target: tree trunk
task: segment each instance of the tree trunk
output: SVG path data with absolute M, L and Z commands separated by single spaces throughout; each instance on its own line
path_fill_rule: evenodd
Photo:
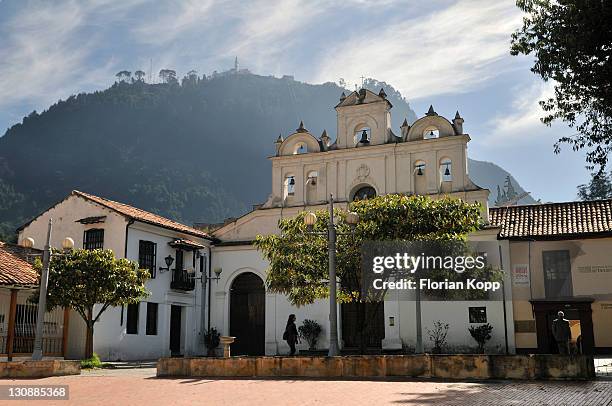
M 93 309 L 89 308 L 87 313 L 88 319 L 86 323 L 87 328 L 86 337 L 85 354 L 85 358 L 88 359 L 93 357 L 93 333 L 94 329 L 93 322 Z

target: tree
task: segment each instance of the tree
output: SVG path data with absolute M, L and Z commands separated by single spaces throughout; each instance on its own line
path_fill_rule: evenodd
M 131 72 L 126 70 L 122 70 L 116 74 L 116 76 L 120 82 L 124 82 L 128 81 L 131 77 Z
M 470 334 L 477 343 L 478 347 L 478 353 L 484 353 L 486 343 L 492 338 L 491 331 L 492 333 L 493 327 L 488 323 L 477 326 L 470 326 L 468 329 Z
M 47 306 L 50 311 L 57 307 L 72 308 L 82 317 L 86 324 L 87 329 L 85 353 L 85 358 L 91 358 L 93 354 L 93 338 L 94 326 L 106 309 L 112 306 L 120 306 L 138 302 L 148 296 L 144 283 L 150 276 L 147 270 L 139 268 L 137 264 L 126 259 L 116 259 L 111 250 L 84 250 L 78 249 L 63 253 L 54 253 L 51 260 L 49 272 Z M 94 305 L 99 305 L 97 312 L 94 316 Z M 32 297 L 37 300 L 38 292 Z
M 612 198 L 612 171 L 608 174 L 605 173 L 601 174 L 592 174 L 592 178 L 588 184 L 583 184 L 578 186 L 578 198 L 583 201 L 590 200 L 599 200 Z
M 350 226 L 345 222 L 346 212 L 338 210 L 338 231 L 345 235 L 338 235 L 337 254 L 338 299 L 340 303 L 353 303 L 357 308 L 357 329 L 363 352 L 365 343 L 365 336 L 371 331 L 371 322 L 382 300 L 365 297 L 361 284 L 361 246 L 366 241 L 424 240 L 432 241 L 465 240 L 468 233 L 477 230 L 481 225 L 480 206 L 449 198 L 436 200 L 423 196 L 387 195 L 371 199 L 352 202 L 348 208 L 360 215 L 360 220 L 353 233 L 350 233 Z M 303 221 L 305 213 L 301 213 L 296 217 L 279 220 L 280 235 L 257 236 L 255 244 L 270 264 L 267 276 L 267 285 L 271 291 L 286 295 L 292 304 L 298 306 L 310 304 L 316 300 L 329 297 L 327 241 L 325 237 L 306 233 L 307 229 Z M 316 211 L 317 221 L 313 231 L 324 232 L 327 228 L 330 215 L 325 211 Z M 461 274 L 451 271 L 453 275 L 443 275 L 448 278 L 469 276 L 468 271 Z
M 182 82 L 182 86 L 187 86 L 185 85 L 193 86 L 197 85 L 199 80 L 198 74 L 196 70 L 191 70 L 183 77 Z
M 146 75 L 146 73 L 145 72 L 141 70 L 138 70 L 134 72 L 134 75 L 137 81 L 139 81 L 144 82 L 144 78 Z
M 535 55 L 535 62 L 531 71 L 541 76 L 544 81 L 552 80 L 554 84 L 554 97 L 539 102 L 546 114 L 541 120 L 548 125 L 559 118 L 577 130 L 577 134 L 560 138 L 555 145 L 555 152 L 559 154 L 561 144 L 566 143 L 571 145 L 574 151 L 587 148 L 586 161 L 591 169 L 598 166 L 600 174 L 606 165 L 609 153 L 612 149 L 612 23 L 612 6 L 609 2 L 597 0 L 578 1 L 530 0 L 517 0 L 516 5 L 527 14 L 524 18 L 522 28 L 512 34 L 511 54 Z
M 171 84 L 175 84 L 179 82 L 178 81 L 176 75 L 176 71 L 169 69 L 163 69 L 159 71 L 159 76 L 163 83 Z

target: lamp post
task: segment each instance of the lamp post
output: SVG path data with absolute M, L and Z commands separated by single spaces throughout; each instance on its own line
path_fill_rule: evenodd
M 53 220 L 49 218 L 46 242 L 43 250 L 42 259 L 42 270 L 39 291 L 39 297 L 37 313 L 35 337 L 32 356 L 32 360 L 37 361 L 42 360 L 43 356 L 43 347 L 42 349 L 43 335 L 44 319 L 46 308 L 47 291 L 48 283 L 49 269 L 51 257 L 51 249 L 50 244 Z M 66 237 L 62 242 L 62 249 L 69 250 L 74 247 L 74 242 L 72 238 Z M 22 242 L 22 246 L 26 248 L 33 248 L 35 241 L 31 238 L 25 238 Z
M 328 256 L 330 304 L 329 318 L 330 320 L 330 338 L 328 356 L 335 356 L 339 355 L 337 315 L 336 272 L 336 240 L 338 235 L 334 221 L 334 212 L 333 214 L 334 204 L 333 195 L 330 193 L 329 206 L 329 221 L 327 233 L 321 233 L 309 231 L 308 233 L 322 235 L 327 234 L 328 238 Z M 316 224 L 317 218 L 314 213 L 310 212 L 304 216 L 304 223 L 310 230 Z M 359 220 L 358 214 L 349 211 L 346 217 L 346 221 L 353 229 Z

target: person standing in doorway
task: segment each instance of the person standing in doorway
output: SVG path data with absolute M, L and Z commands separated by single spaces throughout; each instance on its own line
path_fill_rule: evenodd
M 297 328 L 295 323 L 296 317 L 294 314 L 290 314 L 287 323 L 285 331 L 283 335 L 283 339 L 286 340 L 290 348 L 290 354 L 291 356 L 295 355 L 296 349 L 296 344 L 298 341 L 298 335 Z
M 566 355 L 570 355 L 569 349 L 569 345 L 571 337 L 571 331 L 569 321 L 564 318 L 564 312 L 559 310 L 557 319 L 553 320 L 552 327 L 552 333 L 555 340 L 557 344 L 560 354 Z

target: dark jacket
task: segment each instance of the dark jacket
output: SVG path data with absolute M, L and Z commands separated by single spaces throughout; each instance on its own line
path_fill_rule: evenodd
M 557 342 L 565 342 L 571 340 L 571 331 L 569 321 L 565 319 L 558 318 L 553 321 L 552 326 L 552 332 L 553 336 Z
M 291 342 L 294 343 L 297 341 L 298 335 L 297 329 L 295 323 L 288 323 L 286 327 L 285 333 L 284 335 L 287 342 Z

